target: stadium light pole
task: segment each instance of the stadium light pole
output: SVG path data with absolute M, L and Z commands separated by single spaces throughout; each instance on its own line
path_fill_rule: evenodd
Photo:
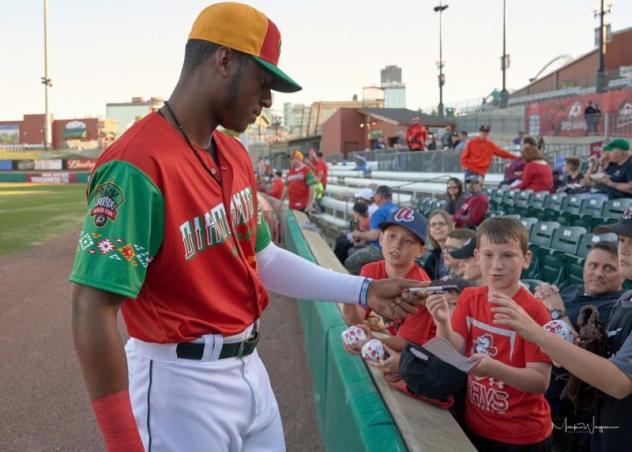
M 434 11 L 439 13 L 439 60 L 437 64 L 439 69 L 439 75 L 438 79 L 439 87 L 439 97 L 438 112 L 439 116 L 444 117 L 443 91 L 443 87 L 445 83 L 445 77 L 443 72 L 444 64 L 442 53 L 442 12 L 448 8 L 448 4 L 443 4 L 441 0 L 440 0 L 439 4 L 433 8 Z
M 503 54 L 501 58 L 502 81 L 501 100 L 501 108 L 507 107 L 509 94 L 506 88 L 506 72 L 509 67 L 509 56 L 506 50 L 506 34 L 507 12 L 507 0 L 503 0 L 503 38 L 502 42 L 503 50 Z
M 600 18 L 599 33 L 599 63 L 596 81 L 596 92 L 600 93 L 607 91 L 607 84 L 608 86 L 607 75 L 605 71 L 606 36 L 606 30 L 604 20 L 605 15 L 611 12 L 613 5 L 613 0 L 609 0 L 606 8 L 604 4 L 605 0 L 600 0 L 600 6 L 598 10 L 595 6 L 593 9 L 594 16 Z
M 41 82 L 44 86 L 45 96 L 45 111 L 43 136 L 44 151 L 47 151 L 50 143 L 52 148 L 51 137 L 51 125 L 49 112 L 48 95 L 48 87 L 52 87 L 52 79 L 49 78 L 48 73 L 48 61 L 47 40 L 48 36 L 47 15 L 48 8 L 47 5 L 47 0 L 43 0 L 44 14 L 44 77 L 41 78 Z

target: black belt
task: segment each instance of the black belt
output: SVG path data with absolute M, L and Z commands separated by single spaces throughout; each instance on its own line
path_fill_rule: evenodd
M 223 345 L 218 359 L 222 359 L 234 357 L 242 357 L 252 354 L 256 348 L 260 336 L 258 332 L 254 331 L 252 335 L 247 339 L 241 342 L 224 344 Z M 178 358 L 194 360 L 201 360 L 204 353 L 205 343 L 178 343 L 176 349 L 176 354 Z

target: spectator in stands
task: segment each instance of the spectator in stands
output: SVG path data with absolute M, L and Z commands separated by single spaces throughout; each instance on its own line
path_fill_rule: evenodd
M 387 220 L 391 214 L 399 208 L 392 202 L 392 190 L 387 186 L 382 185 L 377 188 L 374 201 L 378 208 L 370 217 L 370 230 L 365 232 L 356 231 L 352 233 L 352 240 L 367 242 L 367 246 L 349 256 L 346 260 L 344 264 L 346 268 L 351 274 L 358 275 L 362 267 L 366 264 L 383 258 L 379 241 L 381 231 L 379 225 Z
M 602 321 L 606 323 L 610 316 L 611 311 L 615 303 L 623 293 L 622 289 L 623 277 L 619 270 L 617 244 L 612 242 L 602 241 L 594 244 L 586 258 L 583 271 L 583 284 L 578 284 L 567 286 L 560 291 L 555 285 L 544 283 L 538 286 L 534 293 L 535 297 L 542 300 L 549 309 L 553 319 L 563 319 L 577 330 L 577 317 L 582 307 L 588 305 L 593 305 L 597 307 Z
M 355 200 L 363 202 L 367 204 L 368 208 L 369 218 L 378 208 L 374 201 L 374 191 L 370 188 L 363 188 L 354 194 Z
M 471 174 L 479 175 L 484 177 L 487 173 L 492 161 L 494 155 L 503 158 L 515 160 L 516 156 L 500 147 L 488 138 L 490 127 L 487 125 L 482 125 L 479 130 L 479 136 L 469 140 L 461 156 L 460 161 L 463 168 L 464 168 L 466 177 Z
M 632 442 L 632 362 L 632 292 L 627 291 L 619 299 L 612 310 L 606 329 L 612 355 L 608 358 L 599 356 L 569 342 L 558 336 L 543 329 L 514 301 L 506 298 L 490 300 L 493 305 L 492 310 L 495 314 L 494 324 L 503 328 L 511 328 L 527 341 L 538 347 L 558 364 L 576 377 L 606 394 L 600 402 L 591 423 L 591 450 L 595 452 L 629 450 Z M 595 233 L 618 233 L 618 251 L 620 271 L 624 278 L 628 280 L 632 279 L 632 209 L 628 208 L 617 223 L 596 228 Z
M 303 153 L 298 150 L 294 150 L 290 155 L 290 168 L 287 175 L 287 186 L 283 197 L 289 197 L 289 207 L 296 210 L 305 211 L 311 209 L 314 199 L 314 189 L 317 182 L 314 177 L 309 167 L 303 163 L 304 157 Z
M 359 249 L 367 245 L 367 243 L 361 240 L 354 240 L 351 234 L 355 231 L 365 232 L 370 230 L 370 226 L 368 204 L 362 200 L 359 200 L 354 203 L 352 210 L 352 219 L 349 224 L 349 233 L 342 234 L 338 236 L 335 242 L 334 251 L 340 262 L 344 265 L 345 260 L 349 257 L 350 251 L 354 249 Z
M 282 176 L 282 171 L 275 171 L 275 176 L 272 181 L 271 188 L 267 192 L 268 195 L 274 198 L 281 200 L 283 198 L 284 184 L 285 186 Z
M 535 192 L 553 192 L 553 173 L 551 168 L 545 160 L 542 152 L 535 146 L 528 145 L 521 151 L 521 155 L 526 164 L 523 173 L 520 184 L 514 188 L 521 190 L 531 190 Z
M 524 171 L 524 168 L 526 164 L 522 157 L 521 152 L 516 159 L 506 165 L 504 171 L 504 180 L 500 183 L 500 187 L 506 186 L 510 186 L 521 179 Z M 520 144 L 520 152 L 528 145 L 537 146 L 537 141 L 533 137 L 524 135 Z
M 450 252 L 451 258 L 457 260 L 459 267 L 459 273 L 461 277 L 472 284 L 477 287 L 483 285 L 482 275 L 480 265 L 475 256 L 476 245 L 477 243 L 475 236 L 466 241 L 461 248 L 454 250 Z
M 596 131 L 595 124 L 595 109 L 592 104 L 592 101 L 588 101 L 588 105 L 584 108 L 584 118 L 586 125 L 586 135 L 591 135 Z
M 517 135 L 513 140 L 513 144 L 517 147 L 521 146 L 525 133 L 522 131 L 518 131 Z
M 602 115 L 602 112 L 599 107 L 598 103 L 595 103 L 594 106 L 593 130 L 593 131 L 596 136 L 598 134 L 598 130 Z
M 467 131 L 460 131 L 458 137 L 458 142 L 455 147 L 455 151 L 459 152 L 464 150 L 465 146 L 467 145 L 468 139 L 468 135 Z
M 429 282 L 430 279 L 423 269 L 414 262 L 423 254 L 425 240 L 427 232 L 426 221 L 423 215 L 410 208 L 401 208 L 391 213 L 386 221 L 380 222 L 379 227 L 381 231 L 379 240 L 383 250 L 384 258 L 367 264 L 362 267 L 360 275 L 377 280 L 396 277 Z M 436 332 L 433 321 L 426 309 L 422 306 L 417 313 L 406 317 L 401 325 L 394 325 L 390 330 L 393 335 L 383 341 L 391 350 L 400 351 L 405 347 L 407 341 L 422 344 L 434 337 Z M 343 314 L 348 324 L 362 324 L 371 312 L 358 305 L 343 306 Z M 345 347 L 351 353 L 359 353 L 359 348 Z M 365 332 L 370 335 L 368 327 Z
M 596 192 L 606 194 L 611 199 L 616 198 L 629 197 L 632 193 L 632 161 L 629 142 L 624 139 L 615 139 L 603 148 L 604 153 L 608 153 L 609 164 L 605 172 L 591 175 L 591 179 L 597 183 L 594 188 Z
M 564 164 L 563 173 L 560 187 L 556 190 L 559 192 L 567 192 L 571 193 L 579 190 L 583 190 L 584 175 L 580 170 L 581 163 L 579 159 L 574 157 L 567 157 Z
M 463 190 L 463 186 L 460 179 L 455 177 L 448 178 L 446 189 L 447 206 L 446 207 L 447 212 L 452 215 L 458 210 L 466 198 L 466 196 Z
M 361 171 L 366 172 L 368 169 L 368 165 L 366 157 L 356 154 L 355 157 L 356 165 L 354 169 L 356 171 Z
M 445 210 L 436 210 L 429 215 L 428 220 L 429 231 L 426 252 L 420 261 L 421 266 L 432 280 L 438 280 L 448 276 L 450 270 L 446 265 L 443 256 L 443 249 L 449 233 L 454 229 L 454 224 L 450 215 Z
M 454 127 L 452 124 L 448 124 L 445 128 L 445 132 L 442 134 L 441 139 L 441 145 L 442 149 L 448 149 L 452 148 L 452 138 L 454 134 Z
M 326 190 L 327 183 L 328 169 L 327 163 L 323 157 L 323 153 L 312 148 L 309 151 L 309 155 L 311 163 L 311 168 L 315 178 L 319 182 L 321 182 L 323 186 L 323 190 Z
M 448 304 L 443 301 L 427 301 L 426 305 L 437 326 L 437 336 L 447 339 L 457 351 L 479 362 L 469 374 L 465 404 L 464 428 L 476 448 L 483 451 L 551 451 L 550 436 L 553 429 L 549 406 L 544 397 L 550 379 L 551 361 L 538 347 L 518 337 L 509 329 L 501 329 L 494 326 L 495 318 L 491 310 L 496 302 L 510 302 L 526 309 L 528 318 L 533 317 L 539 329 L 551 319 L 544 305 L 520 285 L 521 272 L 530 265 L 531 253 L 528 248 L 528 232 L 516 219 L 498 217 L 489 219 L 479 226 L 476 252 L 485 286 L 465 289 L 460 296 L 455 310 L 450 317 Z
M 462 278 L 463 277 L 460 260 L 455 259 L 451 256 L 451 252 L 461 249 L 468 240 L 475 239 L 476 235 L 476 231 L 469 229 L 456 229 L 449 232 L 442 250 L 444 261 L 449 270 L 449 274 L 446 279 Z
M 428 142 L 426 148 L 429 150 L 437 150 L 438 145 L 437 144 L 436 138 L 434 134 L 435 133 L 429 133 L 428 136 Z
M 453 216 L 453 220 L 457 228 L 475 228 L 485 220 L 485 215 L 489 207 L 489 200 L 483 191 L 483 183 L 482 176 L 471 174 L 466 177 L 466 184 L 470 195 L 462 204 Z

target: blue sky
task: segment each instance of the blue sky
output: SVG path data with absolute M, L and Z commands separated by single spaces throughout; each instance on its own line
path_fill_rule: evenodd
M 407 108 L 424 108 L 437 104 L 438 16 L 431 9 L 439 0 L 364 0 L 263 0 L 246 2 L 265 12 L 279 27 L 284 38 L 280 66 L 306 88 L 301 93 L 275 96 L 275 107 L 281 109 L 283 102 L 311 102 L 317 100 L 345 100 L 362 93 L 362 87 L 379 83 L 379 70 L 390 63 L 402 67 L 407 90 Z M 105 102 L 127 101 L 133 96 L 168 96 L 177 79 L 189 29 L 198 12 L 211 2 L 190 0 L 111 0 L 107 1 L 49 0 L 49 72 L 54 85 L 50 92 L 51 111 L 59 118 L 105 115 Z M 549 60 L 560 54 L 581 55 L 593 47 L 593 28 L 598 24 L 590 8 L 597 0 L 509 0 L 508 47 L 512 65 L 508 73 L 508 88 L 519 89 Z M 501 84 L 500 64 L 502 28 L 502 0 L 452 0 L 444 14 L 444 59 L 446 63 L 445 102 L 479 98 Z M 24 113 L 43 112 L 43 88 L 39 81 L 43 73 L 43 24 L 41 0 L 3 2 L 0 15 L 0 40 L 3 44 L 3 64 L 0 73 L 0 120 L 20 119 Z M 619 0 L 607 18 L 615 31 L 632 26 L 632 0 Z

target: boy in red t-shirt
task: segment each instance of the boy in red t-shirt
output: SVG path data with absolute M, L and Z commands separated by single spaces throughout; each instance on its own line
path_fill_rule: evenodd
M 421 281 L 431 281 L 424 270 L 416 264 L 415 260 L 423 255 L 427 228 L 425 217 L 420 213 L 410 208 L 401 208 L 390 215 L 387 221 L 377 225 L 382 231 L 379 241 L 382 247 L 383 260 L 370 263 L 363 266 L 360 275 L 374 279 L 383 279 L 393 277 L 397 277 Z M 428 310 L 422 305 L 415 314 L 408 315 L 400 325 L 394 325 L 388 330 L 395 335 L 382 339 L 388 352 L 398 361 L 398 353 L 393 353 L 402 351 L 408 342 L 422 344 L 436 335 L 436 328 Z M 345 318 L 349 324 L 361 324 L 369 339 L 373 338 L 369 328 L 361 323 L 368 317 L 369 312 L 360 306 L 350 306 L 344 305 L 343 310 Z M 385 361 L 385 366 L 397 368 L 397 362 L 389 363 Z M 349 352 L 357 353 L 360 349 L 346 347 Z
M 497 217 L 488 219 L 478 227 L 476 255 L 486 286 L 465 289 L 459 298 L 457 306 L 450 317 L 447 303 L 439 300 L 429 300 L 426 304 L 437 326 L 437 336 L 447 338 L 457 350 L 479 361 L 469 376 L 464 420 L 468 435 L 478 450 L 499 450 L 550 451 L 552 426 L 549 406 L 544 397 L 550 379 L 551 361 L 537 346 L 525 341 L 514 329 L 495 325 L 491 301 L 514 299 L 538 324 L 543 325 L 551 319 L 546 307 L 519 284 L 521 271 L 529 266 L 532 257 L 528 247 L 528 235 L 526 230 L 517 220 Z

